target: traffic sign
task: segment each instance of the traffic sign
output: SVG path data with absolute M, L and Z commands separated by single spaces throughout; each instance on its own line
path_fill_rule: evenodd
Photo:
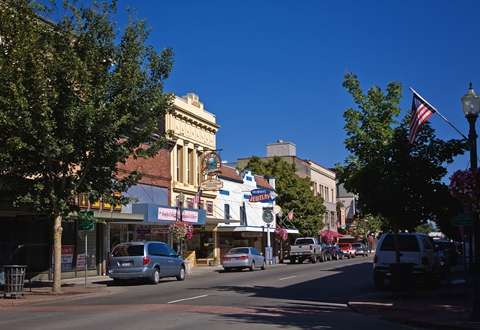
M 81 211 L 78 213 L 79 225 L 79 230 L 84 231 L 90 231 L 94 230 L 96 221 L 95 220 L 93 211 Z
M 268 207 L 267 209 L 267 207 L 263 209 L 263 213 L 262 218 L 264 222 L 268 224 L 272 223 L 274 219 L 273 218 L 273 212 L 272 214 L 273 208 Z

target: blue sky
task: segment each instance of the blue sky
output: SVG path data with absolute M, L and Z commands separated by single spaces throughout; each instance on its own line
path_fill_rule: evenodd
M 411 108 L 411 95 L 407 87 L 411 85 L 463 131 L 467 132 L 467 124 L 461 111 L 460 97 L 464 94 L 470 81 L 480 90 L 480 42 L 477 37 L 480 30 L 480 1 L 246 1 L 152 1 L 119 0 L 120 11 L 127 7 L 134 8 L 138 18 L 146 19 L 151 29 L 150 43 L 159 49 L 173 47 L 175 54 L 175 64 L 173 72 L 166 85 L 166 89 L 180 95 L 193 91 L 198 94 L 208 110 L 216 115 L 221 128 L 217 136 L 217 143 L 225 160 L 233 161 L 240 157 L 265 154 L 265 145 L 278 139 L 296 142 L 298 156 L 330 166 L 343 161 L 347 154 L 344 148 L 343 111 L 354 103 L 341 85 L 345 72 L 352 72 L 358 75 L 365 90 L 374 84 L 384 88 L 389 81 L 400 81 L 403 86 L 402 115 Z M 456 132 L 434 115 L 431 120 L 441 138 L 457 138 Z M 451 169 L 468 167 L 468 156 L 457 158 Z M 119 20 L 122 24 L 126 17 L 120 14 Z

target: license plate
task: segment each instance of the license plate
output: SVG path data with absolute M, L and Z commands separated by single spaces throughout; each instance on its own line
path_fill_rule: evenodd
M 123 262 L 119 265 L 122 267 L 129 267 L 133 264 L 130 262 Z

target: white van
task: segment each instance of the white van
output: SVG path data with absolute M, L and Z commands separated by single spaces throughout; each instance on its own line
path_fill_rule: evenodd
M 408 263 L 413 264 L 413 274 L 415 277 L 422 276 L 427 279 L 434 275 L 436 268 L 436 262 L 434 248 L 430 238 L 427 235 L 419 233 L 397 233 L 400 256 L 400 263 Z M 374 259 L 373 270 L 373 278 L 375 287 L 379 288 L 383 287 L 385 279 L 391 276 L 390 269 L 390 265 L 396 263 L 396 257 L 394 236 L 393 232 L 382 235 L 378 242 Z

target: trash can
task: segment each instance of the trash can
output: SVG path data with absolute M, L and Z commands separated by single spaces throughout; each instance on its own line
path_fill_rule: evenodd
M 24 295 L 24 282 L 26 273 L 27 265 L 4 265 L 5 283 L 4 294 L 4 298 L 15 298 L 20 295 Z

